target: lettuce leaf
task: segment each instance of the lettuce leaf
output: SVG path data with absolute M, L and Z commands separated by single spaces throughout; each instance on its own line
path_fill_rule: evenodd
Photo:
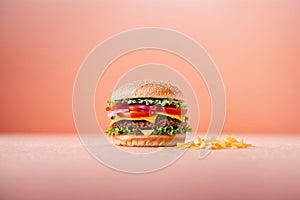
M 118 127 L 114 128 L 110 127 L 105 133 L 110 136 L 113 134 L 117 135 L 120 134 L 133 134 L 135 133 L 142 134 L 142 133 L 139 129 L 135 128 L 131 128 L 125 127 L 127 128 Z
M 186 134 L 187 132 L 191 132 L 192 130 L 189 126 L 183 127 L 179 125 L 177 128 L 176 128 L 172 126 L 168 126 L 158 127 L 154 128 L 152 135 L 171 135 L 169 136 L 176 134 Z M 141 129 L 137 128 L 127 128 L 129 127 L 123 128 L 119 127 L 115 128 L 110 127 L 106 132 L 106 134 L 110 136 L 110 135 L 114 134 L 118 135 L 119 134 L 135 134 L 142 135 Z
M 137 98 L 135 99 L 126 99 L 114 100 L 112 101 L 108 100 L 107 103 L 110 107 L 111 106 L 115 105 L 119 103 L 126 102 L 129 104 L 138 104 L 155 105 L 159 105 L 166 106 L 175 105 L 177 109 L 178 108 L 183 108 L 188 107 L 180 101 L 169 98 L 155 99 L 145 99 Z
M 186 134 L 187 132 L 191 132 L 192 130 L 189 126 L 185 127 L 183 127 L 179 125 L 177 128 L 175 128 L 172 126 L 157 127 L 155 128 L 153 133 L 151 134 L 160 135 L 166 134 L 170 135 L 177 134 L 177 133 L 182 134 Z

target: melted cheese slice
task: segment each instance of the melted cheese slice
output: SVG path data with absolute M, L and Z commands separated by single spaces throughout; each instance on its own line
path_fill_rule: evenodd
M 161 112 L 157 112 L 157 115 L 155 115 L 148 117 L 131 118 L 129 118 L 117 116 L 112 120 L 110 122 L 110 127 L 113 123 L 123 120 L 133 120 L 131 121 L 138 120 L 143 120 L 147 121 L 151 123 L 155 123 L 156 119 L 158 115 L 162 115 L 173 118 L 177 119 L 183 122 L 184 122 L 185 118 L 185 116 L 183 115 L 173 115 Z
M 148 137 L 153 133 L 154 129 L 149 129 L 147 130 L 141 130 L 142 133 L 147 137 Z
M 184 122 L 185 118 L 185 116 L 183 115 L 173 115 L 162 112 L 155 112 L 159 115 L 161 115 L 168 116 L 168 117 L 177 119 L 183 122 Z
M 147 121 L 151 123 L 155 123 L 155 122 L 157 115 L 153 115 L 155 116 L 145 117 L 133 118 L 129 118 L 117 116 L 112 120 L 110 121 L 110 125 L 111 125 L 116 122 L 118 121 L 125 120 L 132 120 L 130 121 L 137 120 L 143 120 Z

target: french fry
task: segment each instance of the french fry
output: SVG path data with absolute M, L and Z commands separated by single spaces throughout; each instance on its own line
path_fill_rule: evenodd
M 199 144 L 196 144 L 193 140 L 190 145 L 190 148 L 198 150 L 200 149 L 198 145 Z
M 191 146 L 191 142 L 186 142 L 188 143 L 177 143 L 177 148 L 182 149 L 182 150 L 190 147 Z
M 237 139 L 236 139 L 232 136 L 226 135 L 226 139 L 231 142 L 233 143 L 238 142 Z
M 223 149 L 225 149 L 227 146 L 224 140 L 219 140 L 218 143 L 221 147 Z
M 197 138 L 199 146 L 200 144 L 201 146 L 201 144 L 203 141 L 199 135 Z
M 204 149 L 206 145 L 207 144 L 203 141 L 199 147 L 200 149 Z

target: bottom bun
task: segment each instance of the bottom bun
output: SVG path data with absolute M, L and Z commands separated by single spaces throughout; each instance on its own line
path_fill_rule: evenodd
M 113 135 L 113 140 L 115 144 L 115 145 L 124 146 L 132 146 L 149 147 L 153 147 L 170 146 L 174 146 L 178 143 L 184 142 L 185 140 L 185 135 L 180 134 L 176 134 L 171 136 L 167 135 L 151 135 L 147 137 L 148 136 L 140 135 L 131 135 L 122 134 L 118 135 Z

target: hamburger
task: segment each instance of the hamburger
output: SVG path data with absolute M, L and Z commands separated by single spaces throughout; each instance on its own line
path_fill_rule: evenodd
M 191 131 L 191 129 L 187 123 L 188 118 L 186 117 L 187 107 L 184 103 L 182 92 L 174 85 L 162 81 L 152 80 L 140 80 L 125 84 L 113 92 L 111 99 L 107 101 L 108 105 L 106 108 L 110 121 L 109 129 L 105 132 L 110 136 L 112 136 L 115 145 L 126 146 L 173 146 L 180 142 L 184 142 L 186 133 Z

